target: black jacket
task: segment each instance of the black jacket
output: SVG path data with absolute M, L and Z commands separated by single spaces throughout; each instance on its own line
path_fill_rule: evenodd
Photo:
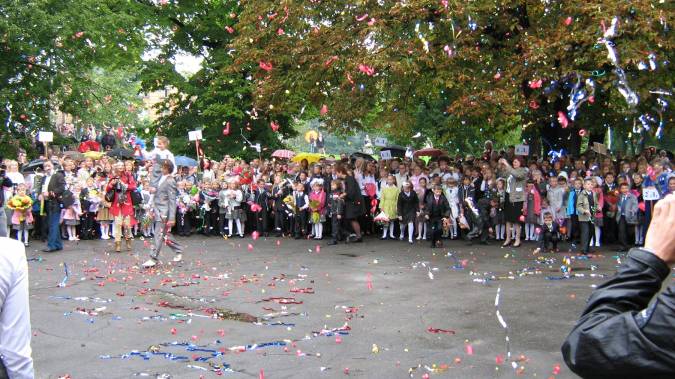
M 400 192 L 397 201 L 397 212 L 400 217 L 402 217 L 402 223 L 414 222 L 416 218 L 416 214 L 419 208 L 419 200 L 416 192 L 411 190 L 408 197 L 403 190 Z
M 12 187 L 13 185 L 12 181 L 7 177 L 6 176 L 2 178 L 0 178 L 0 207 L 4 206 L 4 203 L 6 199 L 4 199 L 4 187 Z
M 440 195 L 437 203 L 433 194 L 431 196 L 427 196 L 426 200 L 425 209 L 429 216 L 430 221 L 437 220 L 441 218 L 445 218 L 450 216 L 450 210 L 448 202 L 446 198 L 443 194 Z
M 616 276 L 596 289 L 591 295 L 583 314 L 562 346 L 562 351 L 566 364 L 577 374 L 585 378 L 675 378 L 675 285 L 672 284 L 650 304 L 650 300 L 660 291 L 663 280 L 667 278 L 671 271 L 667 264 L 653 254 L 641 249 L 632 249 L 623 265 L 619 268 Z

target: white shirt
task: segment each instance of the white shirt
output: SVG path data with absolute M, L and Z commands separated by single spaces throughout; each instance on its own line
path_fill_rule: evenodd
M 0 286 L 0 356 L 11 379 L 34 379 L 33 361 L 31 356 L 32 352 L 30 345 L 31 337 L 31 332 L 28 287 L 28 269 L 24 246 L 18 241 L 1 236 L 0 241 Z
M 45 173 L 45 178 L 43 183 L 41 193 L 49 192 L 48 191 L 48 186 L 52 177 L 53 173 L 48 175 L 46 174 Z

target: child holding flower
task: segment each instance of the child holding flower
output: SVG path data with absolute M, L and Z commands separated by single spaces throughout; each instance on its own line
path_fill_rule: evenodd
M 321 240 L 323 233 L 323 223 L 325 220 L 326 194 L 323 189 L 323 182 L 320 178 L 312 182 L 312 191 L 309 197 L 309 205 L 311 212 L 310 222 L 312 225 L 312 233 L 315 240 Z
M 34 219 L 31 210 L 33 203 L 32 199 L 26 194 L 27 188 L 25 184 L 19 184 L 16 189 L 16 194 L 11 198 L 7 204 L 8 208 L 12 209 L 13 211 L 11 222 L 12 222 L 13 229 L 17 231 L 17 240 L 21 241 L 23 238 L 23 242 L 26 247 L 28 246 L 29 230 L 33 228 Z

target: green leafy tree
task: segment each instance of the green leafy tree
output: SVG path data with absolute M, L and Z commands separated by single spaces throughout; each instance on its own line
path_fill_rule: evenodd
M 207 156 L 219 158 L 225 154 L 249 158 L 259 155 L 251 146 L 259 143 L 263 154 L 269 155 L 275 149 L 283 146 L 282 139 L 296 135 L 290 125 L 291 118 L 284 112 L 275 112 L 272 117 L 264 111 L 253 107 L 253 94 L 256 84 L 247 72 L 233 72 L 229 70 L 233 60 L 229 46 L 233 34 L 240 24 L 237 14 L 240 10 L 237 1 L 195 1 L 191 2 L 170 2 L 154 9 L 156 22 L 152 29 L 152 46 L 157 56 L 144 63 L 141 76 L 143 90 L 148 91 L 171 89 L 169 96 L 156 107 L 161 116 L 155 124 L 155 131 L 171 137 L 173 150 L 194 156 L 195 149 L 186 139 L 189 130 L 201 129 L 204 139 L 201 144 Z M 181 53 L 203 58 L 201 70 L 188 78 L 177 72 L 173 62 Z
M 427 135 L 442 142 L 463 138 L 452 131 L 459 125 L 471 125 L 495 135 L 510 135 L 515 127 L 524 128 L 523 137 L 537 148 L 579 150 L 582 133 L 601 140 L 608 125 L 627 135 L 637 117 L 647 114 L 670 125 L 673 110 L 658 105 L 655 90 L 673 88 L 672 61 L 673 41 L 668 31 L 673 19 L 672 5 L 666 2 L 582 1 L 463 1 L 411 0 L 406 2 L 365 0 L 353 2 L 243 0 L 239 26 L 232 46 L 236 51 L 235 70 L 254 73 L 256 83 L 254 99 L 259 108 L 275 112 L 296 112 L 309 102 L 318 108 L 326 105 L 325 122 L 333 130 L 351 130 L 374 126 L 387 126 L 392 135 L 406 136 L 424 126 Z M 561 111 L 570 122 L 571 114 L 567 109 L 571 97 L 582 89 L 588 91 L 575 119 L 564 128 L 556 115 Z M 617 67 L 625 72 L 625 84 L 641 98 L 637 104 L 629 104 L 619 90 L 621 78 Z M 615 34 L 606 45 L 601 39 L 615 17 L 618 21 Z M 619 58 L 616 67 L 608 56 L 607 46 L 614 45 Z M 375 109 L 379 110 L 370 123 L 364 121 Z M 433 113 L 419 115 L 420 104 Z M 589 78 L 593 81 L 594 93 L 592 99 L 590 85 L 585 84 Z M 654 69 L 649 68 L 650 53 L 653 57 Z M 651 133 L 656 129 L 656 122 L 652 122 Z
M 81 115 L 86 114 L 87 101 L 97 89 L 91 74 L 94 67 L 102 67 L 112 71 L 138 65 L 145 43 L 143 31 L 146 18 L 144 14 L 145 6 L 134 1 L 122 0 L 99 1 L 95 0 L 5 0 L 0 5 L 0 78 L 3 84 L 0 90 L 1 115 L 7 131 L 0 134 L 0 151 L 11 152 L 17 148 L 20 141 L 25 141 L 38 129 L 48 130 L 51 126 L 49 120 L 50 112 L 60 109 L 79 110 Z

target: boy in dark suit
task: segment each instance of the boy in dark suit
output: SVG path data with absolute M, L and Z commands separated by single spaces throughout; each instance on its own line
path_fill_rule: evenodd
M 442 247 L 441 238 L 443 223 L 443 219 L 450 217 L 450 211 L 449 204 L 440 185 L 435 185 L 433 188 L 433 196 L 428 196 L 425 207 L 428 213 L 425 217 L 429 222 L 431 233 L 431 248 Z
M 548 212 L 544 214 L 544 223 L 541 228 L 541 231 L 539 235 L 539 247 L 535 249 L 534 254 L 541 252 L 543 250 L 547 250 L 551 252 L 557 251 L 557 245 L 560 239 L 559 226 L 553 219 L 552 214 Z M 549 245 L 551 245 L 551 249 L 549 249 Z

